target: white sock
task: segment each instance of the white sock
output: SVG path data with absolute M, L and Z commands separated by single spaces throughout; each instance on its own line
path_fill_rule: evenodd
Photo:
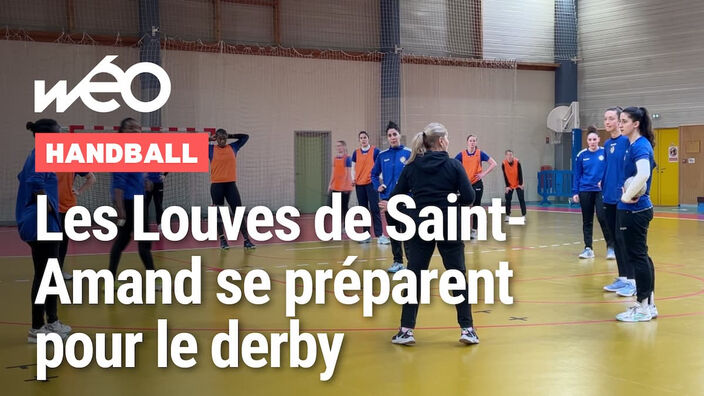
M 636 284 L 635 279 L 627 279 L 627 283 L 628 282 L 634 287 L 636 287 Z
M 654 292 L 651 292 L 651 294 L 649 298 L 649 305 L 653 306 L 655 305 L 654 298 Z
M 413 329 L 410 328 L 404 327 L 401 327 L 401 331 L 405 333 L 406 332 Z
M 645 298 L 639 302 L 641 310 L 645 312 L 649 312 L 649 304 L 648 302 L 649 298 Z
M 619 280 L 623 282 L 625 282 L 628 280 L 626 279 L 628 278 L 624 277 L 619 276 L 618 279 Z

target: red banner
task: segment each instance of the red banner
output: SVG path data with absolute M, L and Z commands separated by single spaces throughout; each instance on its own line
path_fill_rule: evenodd
M 35 141 L 35 167 L 37 172 L 208 172 L 209 168 L 208 147 L 208 133 L 74 133 L 70 134 L 54 133 L 37 133 Z

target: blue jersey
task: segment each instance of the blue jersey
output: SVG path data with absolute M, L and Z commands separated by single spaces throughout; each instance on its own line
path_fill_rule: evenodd
M 584 149 L 578 153 L 573 172 L 573 178 L 572 193 L 577 194 L 580 192 L 585 192 L 602 191 L 599 186 L 604 174 L 605 164 L 604 149 L 600 147 L 593 152 L 588 149 Z
M 396 184 L 406 162 L 410 157 L 412 151 L 400 144 L 398 148 L 390 148 L 379 153 L 372 169 L 371 176 L 373 186 L 376 191 L 382 183 L 379 177 L 381 175 L 383 179 L 383 184 L 387 187 L 380 195 L 381 200 L 388 200 Z
M 144 195 L 144 174 L 140 172 L 116 172 L 112 173 L 111 190 L 114 198 L 114 190 L 119 189 L 123 191 L 123 198 L 126 200 L 133 200 L 135 195 Z
M 652 178 L 652 172 L 655 168 L 654 153 L 652 145 L 646 138 L 642 136 L 632 143 L 625 153 L 624 160 L 624 177 L 627 178 L 634 176 L 637 172 L 636 163 L 638 160 L 645 159 L 649 160 L 651 173 L 648 176 L 646 193 L 640 197 L 636 203 L 632 204 L 627 204 L 619 201 L 617 208 L 620 210 L 639 211 L 651 208 L 653 206 L 649 196 Z
M 58 180 L 56 174 L 52 172 L 35 172 L 35 151 L 33 149 L 27 158 L 22 170 L 18 175 L 19 185 L 16 202 L 16 221 L 21 239 L 28 242 L 37 240 L 38 229 L 37 228 L 37 204 L 36 193 L 43 190 L 47 197 L 48 204 L 51 206 L 51 213 L 47 213 L 47 225 L 46 230 L 50 232 L 57 232 L 61 231 L 61 225 L 58 213 L 59 209 L 58 200 Z
M 603 203 L 616 204 L 620 201 L 622 193 L 622 187 L 625 179 L 624 174 L 624 159 L 625 153 L 630 145 L 628 138 L 624 136 L 609 139 L 605 142 L 604 147 L 606 162 L 605 173 L 602 181 Z

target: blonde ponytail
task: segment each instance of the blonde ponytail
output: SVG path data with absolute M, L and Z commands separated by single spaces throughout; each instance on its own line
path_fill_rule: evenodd
M 439 139 L 442 137 L 446 137 L 448 133 L 444 125 L 437 123 L 430 123 L 425 127 L 423 131 L 416 134 L 411 143 L 411 155 L 405 164 L 407 165 L 413 162 L 417 156 L 423 156 L 428 151 L 439 146 Z

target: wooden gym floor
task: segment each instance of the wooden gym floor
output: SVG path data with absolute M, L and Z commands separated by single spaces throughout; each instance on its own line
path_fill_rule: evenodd
M 400 319 L 400 307 L 391 302 L 376 308 L 374 318 L 362 318 L 361 304 L 347 308 L 333 300 L 324 306 L 309 305 L 298 310 L 304 332 L 345 332 L 344 343 L 333 379 L 320 383 L 318 375 L 325 369 L 321 359 L 311 368 L 217 368 L 210 362 L 210 341 L 216 332 L 226 332 L 228 318 L 239 318 L 240 328 L 263 333 L 285 331 L 290 323 L 284 315 L 284 270 L 296 268 L 341 270 L 341 261 L 348 255 L 360 256 L 353 269 L 385 268 L 390 264 L 391 248 L 345 241 L 332 243 L 311 242 L 261 245 L 253 252 L 244 252 L 238 243 L 225 253 L 207 244 L 188 250 L 154 251 L 157 267 L 175 271 L 189 266 L 191 254 L 203 256 L 203 306 L 59 306 L 60 320 L 85 333 L 144 331 L 144 343 L 137 348 L 137 368 L 102 370 L 94 364 L 82 370 L 65 365 L 49 371 L 50 382 L 35 382 L 36 346 L 25 342 L 30 318 L 29 293 L 32 274 L 31 259 L 24 254 L 0 256 L 0 382 L 8 395 L 121 395 L 129 393 L 155 395 L 226 394 L 336 394 L 340 395 L 385 394 L 600 395 L 704 395 L 704 231 L 704 218 L 660 212 L 652 222 L 649 235 L 650 253 L 656 265 L 656 302 L 661 316 L 649 323 L 617 323 L 613 316 L 625 309 L 633 298 L 622 298 L 601 290 L 616 275 L 616 263 L 604 260 L 604 241 L 595 242 L 596 260 L 579 260 L 576 255 L 582 251 L 580 216 L 573 211 L 530 210 L 525 227 L 510 226 L 507 242 L 485 241 L 465 244 L 468 269 L 496 268 L 500 260 L 508 260 L 515 274 L 510 287 L 516 303 L 473 306 L 473 314 L 481 344 L 469 347 L 459 344 L 454 309 L 433 296 L 433 304 L 420 307 L 415 347 L 401 347 L 389 343 Z M 217 272 L 226 267 L 245 272 L 258 267 L 266 270 L 272 278 L 271 302 L 259 308 L 245 303 L 225 307 L 214 298 Z M 198 364 L 190 369 L 156 368 L 156 318 L 168 318 L 170 330 L 188 331 L 195 335 L 199 344 Z M 107 254 L 84 253 L 67 258 L 67 269 L 107 268 Z M 120 268 L 143 268 L 136 253 L 125 253 Z M 3 245 L 17 244 L 14 228 L 2 229 Z M 281 365 L 288 366 L 288 348 L 283 348 Z M 431 268 L 441 268 L 440 257 L 434 257 Z

